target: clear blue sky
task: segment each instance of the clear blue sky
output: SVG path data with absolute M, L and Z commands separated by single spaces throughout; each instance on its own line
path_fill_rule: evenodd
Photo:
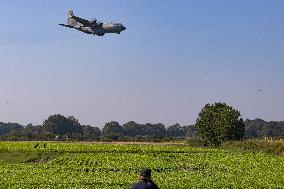
M 169 125 L 178 122 L 184 125 L 195 123 L 198 114 L 206 103 L 224 102 L 239 110 L 244 118 L 262 118 L 266 120 L 284 120 L 284 1 L 280 0 L 241 0 L 196 1 L 186 0 L 129 0 L 113 1 L 109 0 L 97 1 L 52 1 L 24 0 L 18 1 L 0 0 L 1 19 L 0 35 L 0 122 L 17 122 L 25 125 L 29 123 L 40 124 L 51 114 L 59 113 L 67 116 L 74 115 L 81 123 L 101 127 L 108 121 L 115 120 L 121 123 L 132 120 L 141 123 L 150 122 L 154 123 L 161 122 Z M 77 31 L 58 26 L 59 23 L 66 23 L 68 9 L 73 9 L 76 15 L 90 19 L 94 17 L 104 22 L 111 21 L 121 22 L 128 28 L 119 35 L 111 33 L 102 37 L 88 35 Z

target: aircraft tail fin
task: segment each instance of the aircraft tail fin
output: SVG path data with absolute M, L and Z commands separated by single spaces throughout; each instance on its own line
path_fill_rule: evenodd
M 72 18 L 74 15 L 73 11 L 71 10 L 69 10 L 68 13 L 68 19 Z
M 77 21 L 73 18 L 75 17 L 73 12 L 74 11 L 70 10 L 68 12 L 67 24 L 73 26 L 77 26 L 78 25 Z

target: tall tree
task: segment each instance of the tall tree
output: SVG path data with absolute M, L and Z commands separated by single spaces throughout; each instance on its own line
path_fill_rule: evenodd
M 99 139 L 101 135 L 101 130 L 97 127 L 93 127 L 89 125 L 84 125 L 82 126 L 83 130 L 83 139 L 86 140 L 99 140 Z
M 115 141 L 124 136 L 124 130 L 122 126 L 117 122 L 116 121 L 112 121 L 107 123 L 106 123 L 103 129 L 102 128 L 102 133 L 103 137 L 104 137 L 110 140 L 114 140 Z
M 0 122 L 0 136 L 3 135 L 7 135 L 12 131 L 17 132 L 23 129 L 24 127 L 22 125 L 15 123 L 6 123 Z
M 80 124 L 77 119 L 72 116 L 70 116 L 67 118 L 62 115 L 58 114 L 56 114 L 48 117 L 43 123 L 43 130 L 46 132 L 53 134 L 59 134 L 61 135 L 75 133 L 82 133 L 82 128 Z
M 167 136 L 167 131 L 164 124 L 160 123 L 155 124 L 147 123 L 146 123 L 143 128 L 144 128 L 144 135 L 150 138 L 160 139 Z
M 185 137 L 186 132 L 185 128 L 180 126 L 181 125 L 177 123 L 173 125 L 172 125 L 167 128 L 168 135 L 171 137 Z
M 205 145 L 210 145 L 219 146 L 222 142 L 230 140 L 239 140 L 243 138 L 245 133 L 245 127 L 243 121 L 240 117 L 240 112 L 229 106 L 224 103 L 220 103 L 211 104 L 206 104 L 204 108 L 200 112 L 196 122 L 196 127 L 198 131 L 198 135 L 200 136 L 203 141 Z
M 126 122 L 128 123 L 123 124 L 123 128 L 125 132 L 126 135 L 129 136 L 133 137 L 139 135 L 144 135 L 144 128 L 142 124 L 139 124 L 133 121 L 129 121 L 131 122 Z

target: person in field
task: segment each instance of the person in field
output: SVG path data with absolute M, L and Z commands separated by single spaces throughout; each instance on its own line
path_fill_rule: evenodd
M 131 189 L 159 189 L 157 185 L 151 180 L 151 170 L 146 168 L 142 170 L 140 174 L 140 181 L 136 183 L 134 183 L 131 187 Z

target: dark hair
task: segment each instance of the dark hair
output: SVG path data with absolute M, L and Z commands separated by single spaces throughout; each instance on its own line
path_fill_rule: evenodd
M 143 169 L 140 173 L 140 176 L 147 177 L 151 177 L 151 170 L 147 168 Z

